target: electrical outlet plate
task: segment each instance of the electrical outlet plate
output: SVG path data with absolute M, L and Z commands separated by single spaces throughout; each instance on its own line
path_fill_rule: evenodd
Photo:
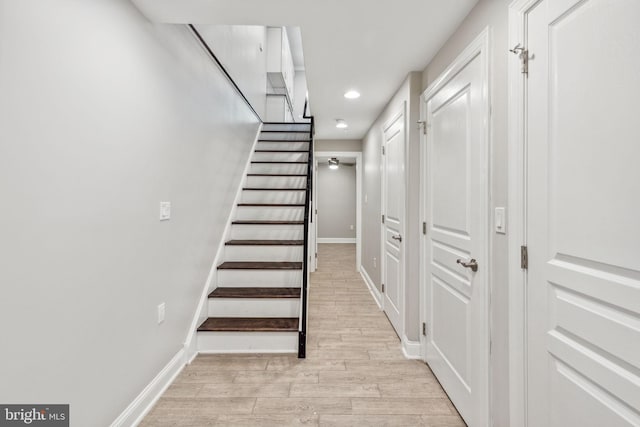
M 159 217 L 160 221 L 169 220 L 171 216 L 171 203 L 169 202 L 160 202 L 160 210 Z
M 164 322 L 165 318 L 165 304 L 164 302 L 160 304 L 159 304 L 157 308 L 157 318 L 158 324 L 160 324 Z

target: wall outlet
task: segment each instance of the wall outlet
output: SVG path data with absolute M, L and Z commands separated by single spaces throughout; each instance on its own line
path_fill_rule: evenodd
M 376 268 L 377 268 L 377 258 L 374 257 L 373 260 L 373 267 Z
M 169 220 L 171 216 L 171 203 L 169 202 L 160 202 L 160 212 L 159 217 L 160 221 Z
M 350 225 L 350 230 L 354 230 L 354 225 Z
M 164 322 L 165 318 L 165 303 L 163 302 L 157 306 L 157 320 L 158 324 L 160 324 Z

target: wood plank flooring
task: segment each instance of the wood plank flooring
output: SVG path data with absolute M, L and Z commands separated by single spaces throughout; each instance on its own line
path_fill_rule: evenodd
M 385 316 L 378 308 L 355 268 L 355 245 L 343 244 L 320 244 L 318 272 L 311 274 L 307 359 L 297 359 L 296 355 L 199 355 L 178 377 L 143 421 L 142 426 L 387 426 L 466 426 L 425 363 L 404 359 L 396 335 Z

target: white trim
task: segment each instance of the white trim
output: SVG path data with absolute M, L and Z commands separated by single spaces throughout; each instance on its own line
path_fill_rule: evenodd
M 334 157 L 332 156 L 353 157 L 356 159 L 356 235 L 355 241 L 356 245 L 356 271 L 358 271 L 361 265 L 362 249 L 361 227 L 362 219 L 362 166 L 362 152 L 321 151 L 314 152 L 314 157 Z M 321 237 L 317 239 L 317 243 L 323 243 Z M 317 202 L 317 190 L 314 194 L 316 195 L 316 208 L 318 208 Z M 317 167 L 317 161 L 315 163 Z
M 526 331 L 527 284 L 525 271 L 520 268 L 520 245 L 527 245 L 526 226 L 526 182 L 525 178 L 526 146 L 525 128 L 526 124 L 525 93 L 525 78 L 521 72 L 520 62 L 509 54 L 508 75 L 508 215 L 509 232 L 508 234 L 509 266 L 508 274 L 509 282 L 509 369 L 510 415 L 510 425 L 527 426 L 527 387 L 526 368 L 527 364 Z M 516 0 L 509 5 L 509 23 L 508 48 L 514 47 L 518 42 L 527 47 L 526 21 L 528 12 L 539 3 L 539 0 Z
M 188 363 L 198 354 L 197 345 L 197 327 L 204 321 L 207 316 L 208 310 L 208 296 L 217 286 L 217 267 L 221 262 L 224 252 L 225 244 L 231 233 L 232 220 L 235 216 L 237 210 L 237 206 L 241 199 L 242 193 L 251 164 L 251 160 L 260 136 L 262 127 L 261 122 L 250 150 L 243 174 L 234 199 L 233 204 L 227 219 L 225 228 L 205 283 L 197 306 L 184 343 L 184 350 L 185 362 Z
M 481 208 L 485 216 L 481 239 L 485 243 L 481 255 L 487 264 L 480 274 L 484 274 L 486 290 L 484 303 L 486 311 L 482 327 L 482 333 L 486 339 L 486 354 L 480 355 L 486 368 L 483 372 L 486 386 L 484 393 L 483 411 L 484 423 L 488 425 L 493 425 L 491 406 L 492 385 L 491 336 L 491 280 L 493 276 L 492 259 L 492 251 L 493 243 L 491 206 L 492 194 L 492 177 L 491 156 L 493 143 L 492 138 L 492 121 L 490 113 L 491 99 L 491 64 L 490 40 L 491 34 L 490 27 L 485 27 L 482 31 L 452 62 L 449 66 L 421 95 L 420 104 L 421 120 L 426 120 L 427 111 L 423 107 L 427 101 L 436 94 L 440 89 L 460 72 L 475 58 L 480 56 L 482 65 L 482 79 L 483 109 L 482 114 L 485 119 L 484 140 L 485 150 L 482 164 L 486 165 L 483 169 L 483 187 L 487 190 L 483 197 Z M 428 212 L 426 211 L 427 189 L 424 184 L 427 177 L 427 150 L 426 145 L 430 134 L 421 136 L 421 166 L 420 201 L 421 221 L 429 223 Z M 420 317 L 422 322 L 428 322 L 425 282 L 427 275 L 427 264 L 423 261 L 426 257 L 427 236 L 423 234 L 420 249 Z M 426 353 L 427 339 L 421 336 L 420 340 L 423 358 L 426 362 Z
M 355 244 L 357 243 L 357 239 L 355 238 L 318 238 L 317 241 L 320 244 Z
M 416 360 L 422 360 L 422 347 L 420 341 L 414 341 L 410 340 L 403 334 L 402 345 L 402 350 L 403 354 L 407 359 Z
M 363 266 L 360 266 L 360 273 L 371 294 L 374 299 L 380 310 L 383 310 L 383 300 L 381 292 L 377 289 L 374 283 Z
M 147 386 L 142 391 L 111 425 L 111 427 L 132 426 L 137 426 L 149 412 L 162 395 L 180 373 L 186 364 L 184 362 L 185 356 L 182 348 Z

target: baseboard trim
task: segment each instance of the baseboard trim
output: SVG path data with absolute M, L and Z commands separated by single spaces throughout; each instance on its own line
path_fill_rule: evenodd
M 280 349 L 258 349 L 242 350 L 204 350 L 200 350 L 197 355 L 205 355 L 228 354 L 257 354 L 255 355 L 264 354 L 297 354 L 299 350 L 292 350 L 288 349 L 284 350 Z
M 383 301 L 381 292 L 377 289 L 374 283 L 363 266 L 360 266 L 359 270 L 361 275 L 369 290 L 380 310 L 383 310 Z
M 318 238 L 317 241 L 320 244 L 355 244 L 356 242 L 356 238 Z
M 137 426 L 149 412 L 162 395 L 180 373 L 186 364 L 184 362 L 185 358 L 184 351 L 182 348 L 171 360 L 120 415 L 111 425 L 111 427 Z
M 419 341 L 414 341 L 410 340 L 405 336 L 403 336 L 402 343 L 402 350 L 404 355 L 407 359 L 418 360 L 422 360 L 421 353 L 421 345 Z

